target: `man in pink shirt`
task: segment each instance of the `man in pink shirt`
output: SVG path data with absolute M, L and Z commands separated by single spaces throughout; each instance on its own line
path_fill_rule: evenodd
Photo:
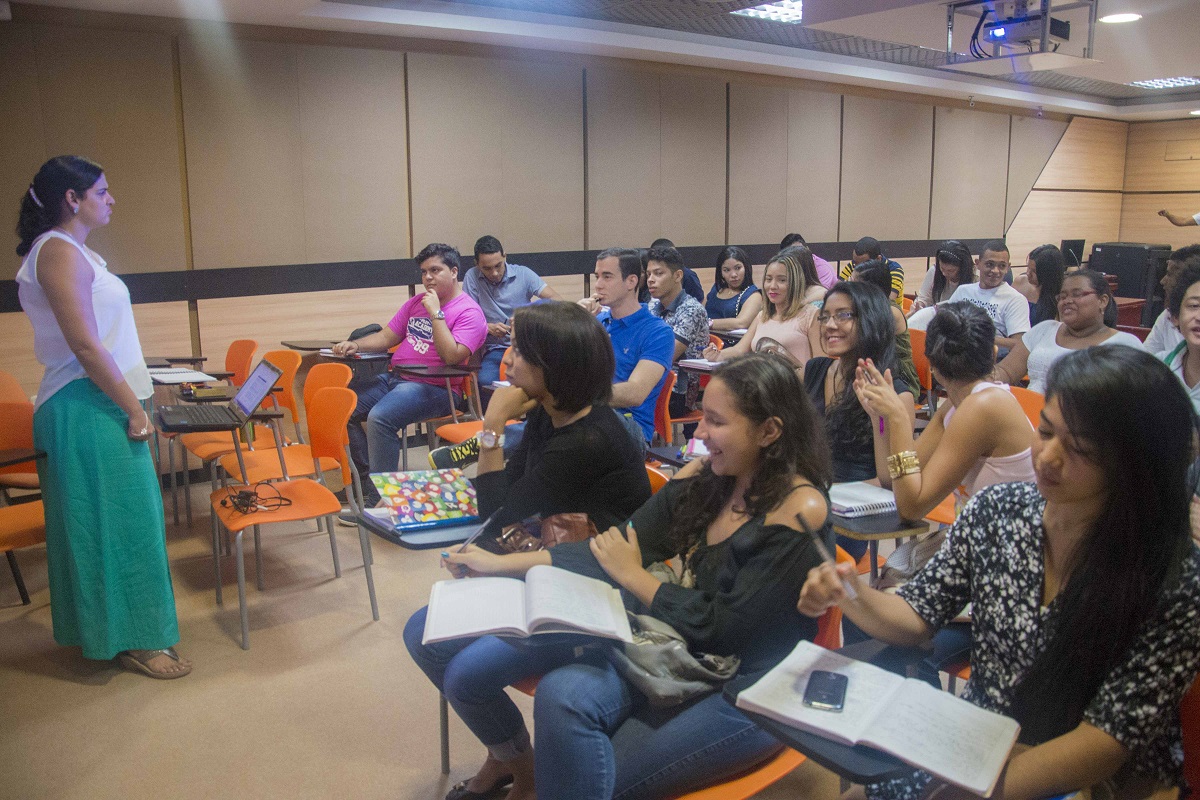
M 829 262 L 813 253 L 813 259 L 819 281 L 826 288 L 831 288 L 838 280 L 837 272 Z M 781 242 L 780 250 L 798 244 L 807 246 L 804 237 L 798 233 L 788 233 Z
M 416 257 L 425 291 L 407 301 L 383 330 L 360 339 L 338 343 L 332 350 L 341 356 L 362 352 L 385 352 L 398 345 L 390 364 L 441 366 L 464 364 L 487 336 L 487 324 L 481 307 L 462 290 L 458 278 L 461 254 L 450 245 L 436 243 L 426 246 Z M 396 472 L 402 447 L 397 434 L 410 423 L 451 413 L 443 378 L 400 377 L 394 373 L 355 379 L 350 386 L 358 395 L 358 403 L 348 425 L 351 453 L 360 474 L 367 506 L 374 506 L 380 499 L 367 475 L 371 472 Z M 460 395 L 462 379 L 451 383 Z

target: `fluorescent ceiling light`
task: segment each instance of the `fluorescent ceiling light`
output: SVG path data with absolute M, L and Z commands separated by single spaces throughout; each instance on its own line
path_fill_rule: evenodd
M 799 24 L 802 20 L 802 0 L 777 0 L 777 1 L 745 9 L 729 12 L 732 14 L 787 23 Z
M 1195 116 L 1200 116 L 1200 109 L 1190 111 L 1190 115 Z
M 1103 16 L 1099 18 L 1099 22 L 1113 24 L 1133 22 L 1141 19 L 1141 15 L 1134 13 L 1120 13 Z
M 1182 77 L 1155 79 L 1136 81 L 1131 82 L 1125 85 L 1151 89 L 1160 89 L 1183 88 L 1193 86 L 1200 86 L 1200 78 L 1196 77 L 1180 76 Z

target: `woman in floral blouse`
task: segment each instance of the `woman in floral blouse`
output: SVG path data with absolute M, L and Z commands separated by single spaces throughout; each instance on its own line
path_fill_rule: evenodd
M 1021 724 L 1020 738 L 992 797 L 1041 798 L 1106 782 L 1120 798 L 1144 798 L 1158 789 L 1182 785 L 1178 704 L 1200 668 L 1200 553 L 1189 538 L 1187 469 L 1191 461 L 1195 416 L 1177 380 L 1152 356 L 1121 345 L 1072 352 L 1051 367 L 1046 403 L 1033 450 L 1037 484 L 999 484 L 979 492 L 965 507 L 937 556 L 895 596 L 860 585 L 854 570 L 813 569 L 800 595 L 799 610 L 813 617 L 837 603 L 851 620 L 876 638 L 901 645 L 923 642 L 971 601 L 975 641 L 971 679 L 964 695 L 971 703 L 1012 716 Z M 869 798 L 956 798 L 970 795 L 918 771 L 908 777 L 864 787 Z M 856 583 L 857 600 L 847 599 L 840 577 Z

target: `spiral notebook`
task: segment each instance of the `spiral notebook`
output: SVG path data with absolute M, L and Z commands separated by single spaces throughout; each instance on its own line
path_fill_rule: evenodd
M 889 490 L 867 482 L 858 482 L 836 483 L 831 486 L 829 494 L 833 512 L 840 516 L 850 518 L 890 513 L 897 511 L 893 493 Z
M 459 469 L 448 469 L 389 473 L 371 473 L 370 477 L 391 517 L 391 521 L 396 531 L 407 532 L 430 528 L 465 525 L 479 520 L 479 515 L 475 488 Z

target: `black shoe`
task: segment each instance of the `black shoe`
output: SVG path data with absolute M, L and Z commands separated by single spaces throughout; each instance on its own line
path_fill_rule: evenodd
M 338 515 L 338 524 L 342 526 L 354 528 L 358 526 L 357 518 L 351 510 L 347 509 Z
M 449 469 L 454 468 L 463 469 L 479 459 L 479 442 L 477 438 L 472 437 L 459 444 L 437 448 L 429 452 L 429 463 L 433 469 Z
M 482 792 L 475 792 L 468 789 L 469 780 L 461 781 L 453 786 L 446 796 L 446 800 L 482 800 L 496 795 L 503 789 L 513 783 L 513 775 L 502 776 L 488 789 Z

